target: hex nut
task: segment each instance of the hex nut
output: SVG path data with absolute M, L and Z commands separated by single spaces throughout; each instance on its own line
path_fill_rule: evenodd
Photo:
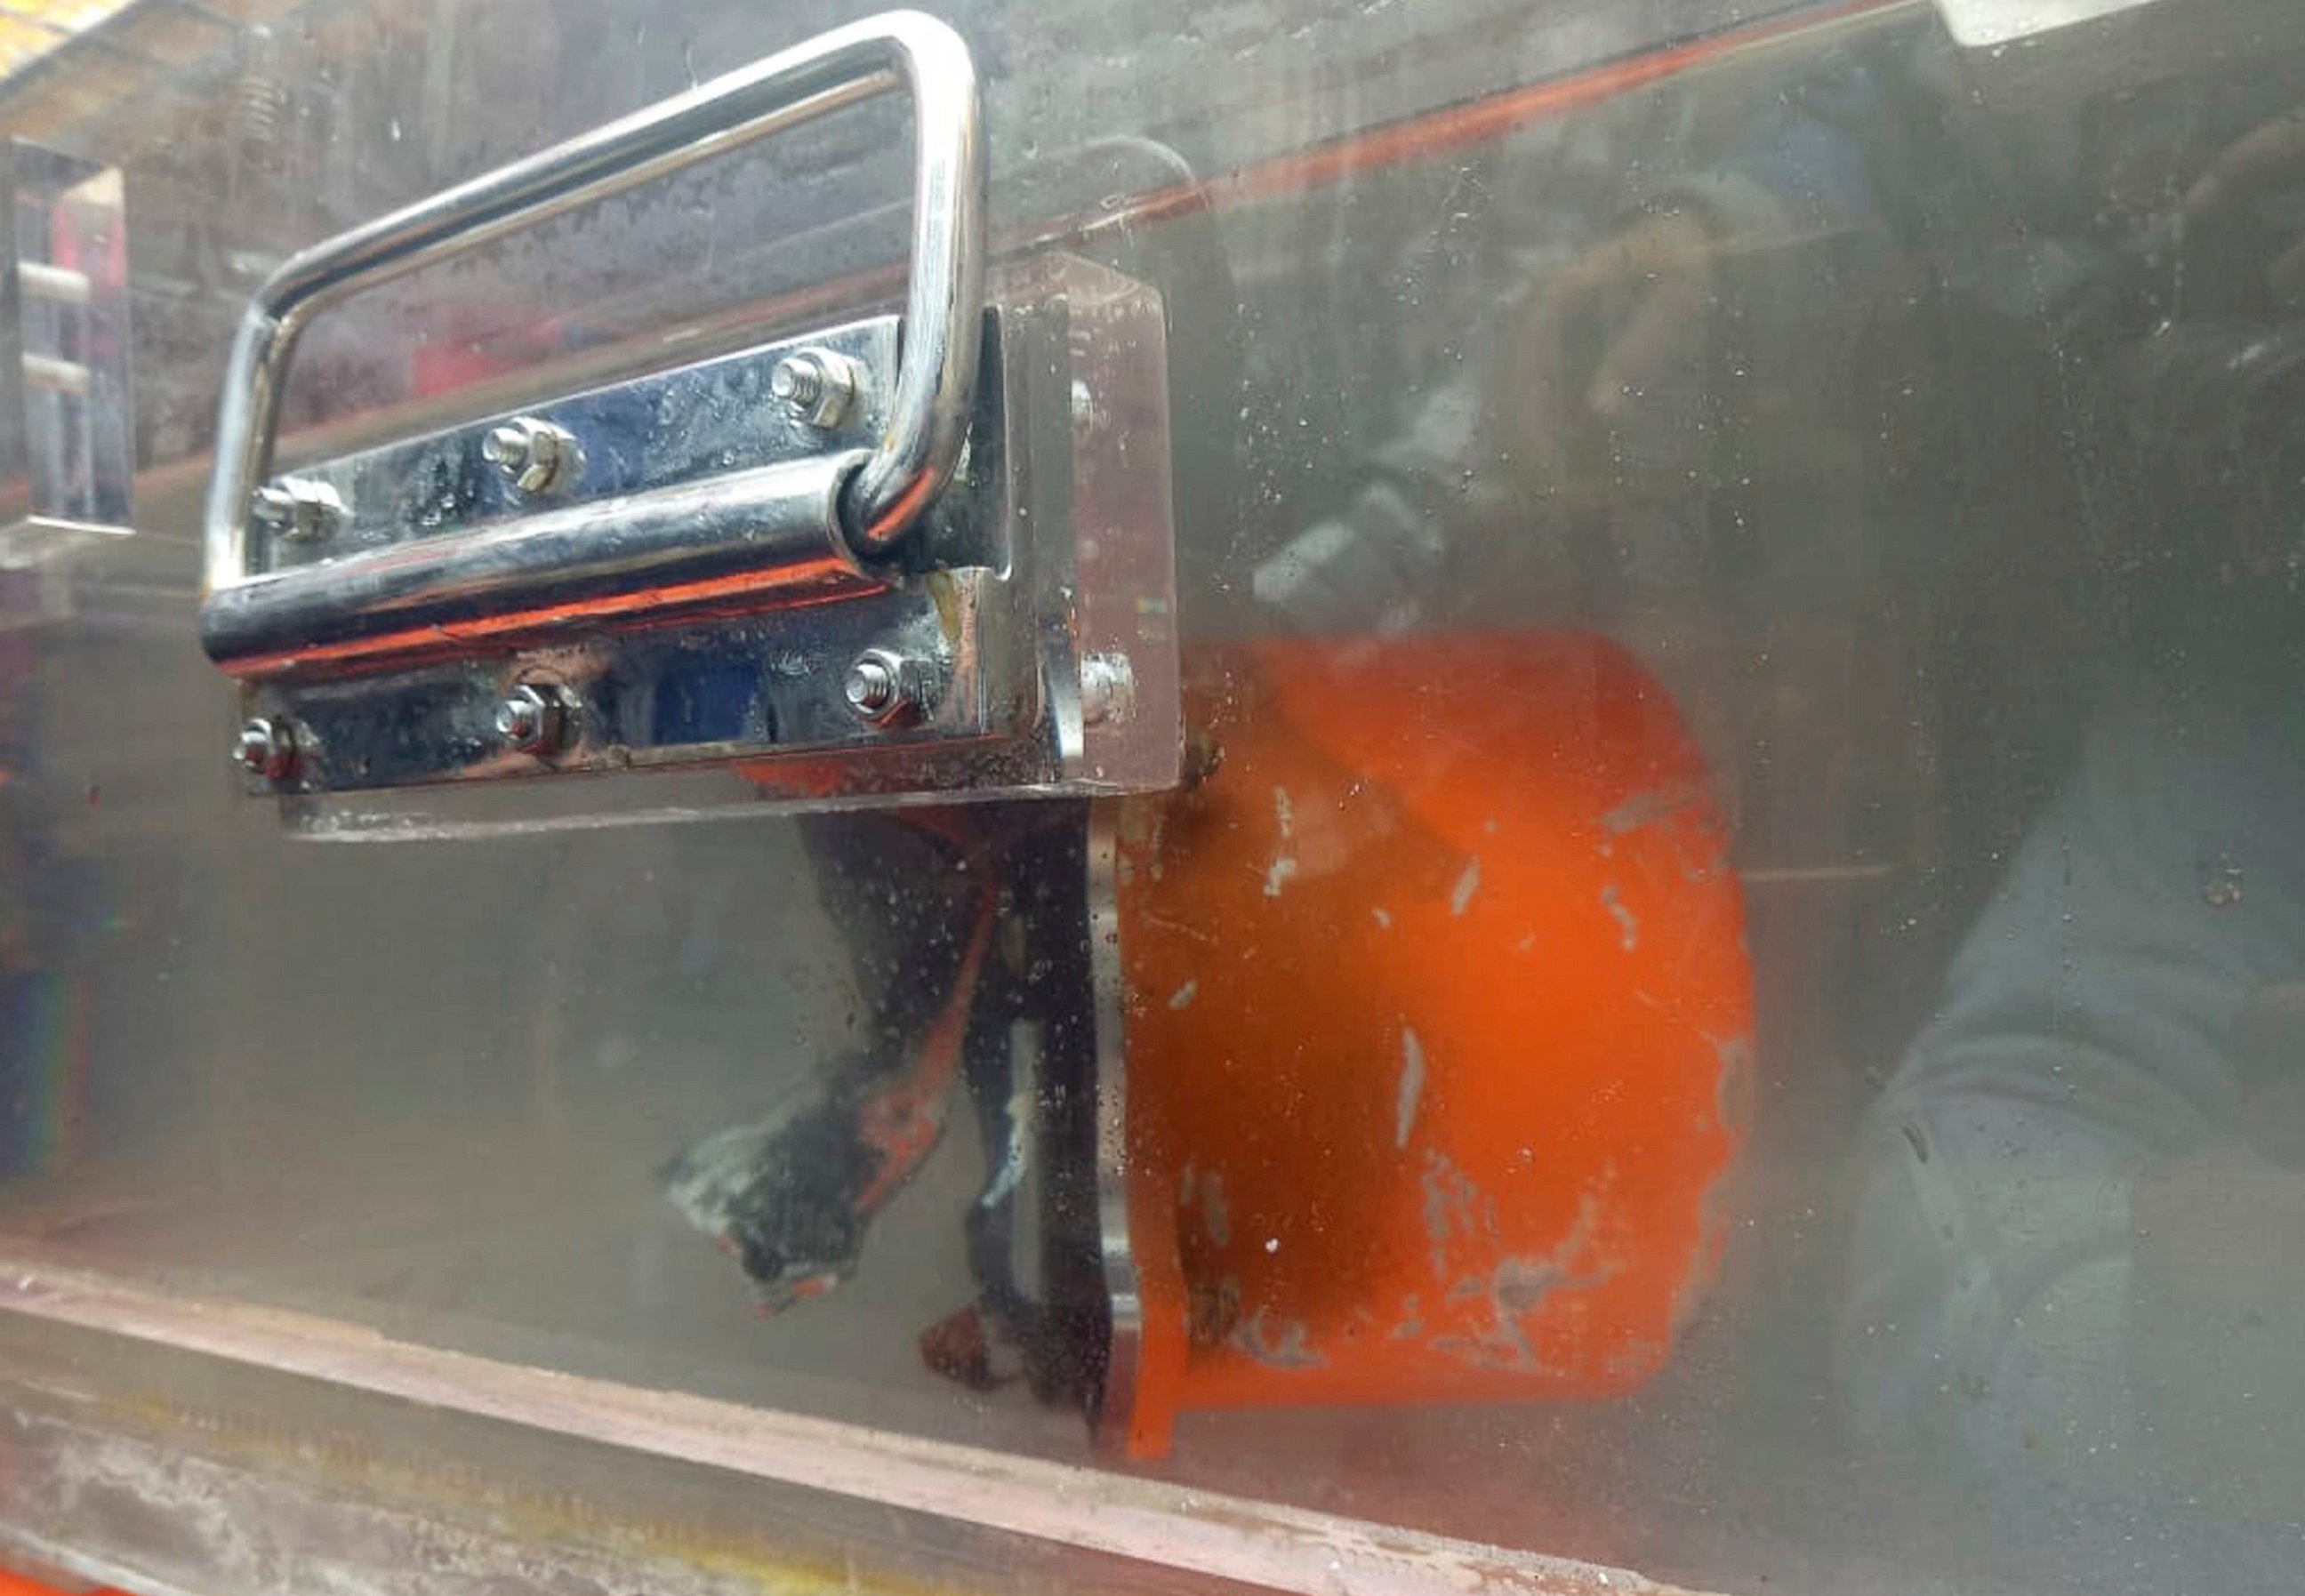
M 328 536 L 340 527 L 348 514 L 343 500 L 332 484 L 313 479 L 288 477 L 254 490 L 250 503 L 252 518 L 281 539 L 293 542 L 314 542 Z
M 551 683 L 524 683 L 514 686 L 498 706 L 494 718 L 495 730 L 512 751 L 544 758 L 562 751 L 570 742 L 575 718 L 575 705 L 565 691 Z
M 779 360 L 770 372 L 770 394 L 809 425 L 819 429 L 831 429 L 846 420 L 863 386 L 864 371 L 858 362 L 827 349 L 804 349 Z
M 260 717 L 249 719 L 234 741 L 232 754 L 234 762 L 250 775 L 277 783 L 293 775 L 301 757 L 300 742 L 293 724 L 284 718 Z
M 921 666 L 890 649 L 876 648 L 864 650 L 851 664 L 843 681 L 843 697 L 852 713 L 868 723 L 887 727 L 907 724 L 917 718 L 925 707 L 928 694 Z
M 556 424 L 524 416 L 492 428 L 483 437 L 480 453 L 523 493 L 536 495 L 573 485 L 583 473 L 583 454 L 573 434 Z

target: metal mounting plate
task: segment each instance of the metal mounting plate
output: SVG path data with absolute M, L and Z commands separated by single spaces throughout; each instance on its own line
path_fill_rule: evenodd
M 716 583 L 793 557 L 787 532 L 747 517 L 758 499 L 723 488 L 787 471 L 826 501 L 883 418 L 899 331 L 895 317 L 872 318 L 314 465 L 274 480 L 337 506 L 319 536 L 251 538 L 247 609 L 225 588 L 203 614 L 210 648 L 242 681 L 244 714 L 281 732 L 289 757 L 246 775 L 248 791 L 293 799 L 290 815 L 318 835 L 441 833 L 461 824 L 439 783 L 461 786 L 719 766 L 740 778 L 654 794 L 604 780 L 536 811 L 540 822 L 624 819 L 739 801 L 815 809 L 922 799 L 1124 792 L 1173 785 L 1179 760 L 1161 310 L 1156 293 L 1101 267 L 1054 256 L 1004 276 L 986 315 L 976 403 L 957 476 L 893 557 L 867 564 L 834 544 L 804 582 L 726 590 Z M 409 624 L 409 615 L 456 615 L 457 592 L 394 596 L 392 572 L 481 566 L 482 554 L 549 535 L 566 564 L 549 580 L 527 549 L 498 578 L 546 584 L 512 624 Z M 771 391 L 779 364 L 804 352 L 837 355 L 859 374 L 855 398 L 835 426 L 819 429 Z M 583 461 L 580 474 L 527 493 L 488 452 L 490 435 L 515 422 L 557 429 Z M 524 748 L 498 726 L 499 706 L 523 687 L 548 694 L 566 710 L 558 741 Z M 852 702 L 852 675 L 867 658 L 889 664 L 902 694 L 881 713 Z M 519 820 L 501 802 L 471 820 L 493 831 Z M 584 583 L 606 571 L 621 598 L 603 607 Z M 663 560 L 633 602 L 634 562 Z
M 343 505 L 343 521 L 324 537 L 296 539 L 274 531 L 249 542 L 251 575 L 308 567 L 414 541 L 466 534 L 542 511 L 600 502 L 734 471 L 867 447 L 888 419 L 887 379 L 897 365 L 897 317 L 884 315 L 608 386 L 284 473 L 276 478 L 326 483 Z M 838 425 L 820 429 L 770 392 L 778 361 L 805 349 L 830 351 L 854 362 L 861 377 L 854 399 Z M 525 492 L 484 453 L 489 432 L 518 419 L 561 429 L 575 440 L 582 463 L 543 491 Z

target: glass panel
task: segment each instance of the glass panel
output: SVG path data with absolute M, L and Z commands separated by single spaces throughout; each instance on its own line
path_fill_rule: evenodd
M 476 836 L 330 846 L 227 771 L 237 700 L 199 643 L 200 500 L 232 330 L 261 279 L 297 250 L 849 20 L 855 7 L 604 0 L 318 5 L 246 22 L 154 3 L 107 27 L 138 57 L 74 51 L 0 90 L 0 131 L 61 139 L 128 174 L 141 536 L 0 587 L 0 932 L 7 1143 L 0 1252 L 228 1301 L 301 1308 L 434 1347 L 1059 1459 L 1731 1590 L 2276 1591 L 2295 1583 L 2305 1393 L 2292 1334 L 2305 1295 L 2305 834 L 2300 834 L 2305 42 L 2269 3 L 1728 4 L 957 2 L 985 94 L 995 306 L 1021 322 L 1097 270 L 1160 299 L 1166 389 L 1017 383 L 970 439 L 974 476 L 1061 459 L 1084 568 L 1145 546 L 1147 503 L 1087 493 L 1097 451 L 1168 450 L 1185 778 L 1170 791 L 591 828 L 599 788 L 538 767 L 448 794 Z M 298 468 L 889 309 L 905 255 L 909 114 L 890 99 L 700 164 L 329 307 L 298 349 L 280 457 Z M 747 610 L 756 651 L 652 715 L 764 731 L 727 707 L 791 663 L 790 635 Z M 1154 709 L 1088 663 L 1036 684 L 1085 724 Z M 952 552 L 963 505 L 880 573 L 899 587 Z M 748 799 L 792 783 L 740 765 L 709 777 Z M 314 671 L 328 694 L 372 691 L 377 673 Z
M 132 420 L 128 386 L 128 281 L 121 173 L 20 142 L 6 152 L 10 166 L 12 277 L 16 324 L 8 341 L 18 368 L 9 380 L 23 412 L 13 463 L 21 472 L 22 521 L 4 537 L 12 564 L 69 531 L 126 532 L 131 517 Z

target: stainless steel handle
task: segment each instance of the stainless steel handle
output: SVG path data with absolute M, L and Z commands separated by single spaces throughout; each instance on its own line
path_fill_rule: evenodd
M 906 89 L 914 105 L 915 167 L 911 264 L 901 356 L 884 434 L 847 479 L 840 497 L 840 526 L 850 549 L 867 556 L 889 549 L 951 478 L 971 412 L 982 318 L 985 182 L 977 84 L 966 45 L 948 25 L 921 13 L 897 11 L 840 28 L 347 233 L 289 259 L 259 289 L 240 325 L 225 378 L 206 517 L 206 582 L 211 597 L 251 583 L 246 561 L 251 490 L 268 475 L 283 384 L 299 333 L 319 310 L 350 294 L 708 156 L 729 150 L 883 93 Z
M 611 622 L 682 605 L 739 602 L 750 592 L 815 598 L 880 590 L 829 536 L 844 473 L 812 458 L 739 471 L 644 494 L 560 506 L 460 536 L 386 548 L 214 591 L 201 611 L 202 642 L 229 673 L 242 677 L 482 646 L 572 621 Z

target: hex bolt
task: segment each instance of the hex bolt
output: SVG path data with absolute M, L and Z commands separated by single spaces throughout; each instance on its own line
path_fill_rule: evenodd
M 572 433 L 553 423 L 528 417 L 517 417 L 488 431 L 481 443 L 481 455 L 524 494 L 540 494 L 573 485 L 583 472 L 583 451 Z
M 234 739 L 232 750 L 233 761 L 251 775 L 273 782 L 285 781 L 294 771 L 300 758 L 299 742 L 293 724 L 284 718 L 259 717 L 248 721 Z
M 824 430 L 838 426 L 847 415 L 863 383 L 864 370 L 858 362 L 829 350 L 810 347 L 780 359 L 770 372 L 770 389 L 772 396 L 812 427 Z
M 498 735 L 514 751 L 543 758 L 562 751 L 569 743 L 576 715 L 576 704 L 564 690 L 551 683 L 517 683 L 498 706 L 493 721 Z
M 258 488 L 251 497 L 251 508 L 253 518 L 276 536 L 291 542 L 313 542 L 331 535 L 344 521 L 347 510 L 337 490 L 329 483 L 313 479 L 290 477 Z
M 891 726 L 914 718 L 923 706 L 920 672 L 914 664 L 892 650 L 878 648 L 865 650 L 850 666 L 843 684 L 843 696 L 850 709 L 860 718 L 876 725 Z
M 869 655 L 853 662 L 845 684 L 845 697 L 851 709 L 862 717 L 876 717 L 894 708 L 900 699 L 899 677 L 882 658 Z

